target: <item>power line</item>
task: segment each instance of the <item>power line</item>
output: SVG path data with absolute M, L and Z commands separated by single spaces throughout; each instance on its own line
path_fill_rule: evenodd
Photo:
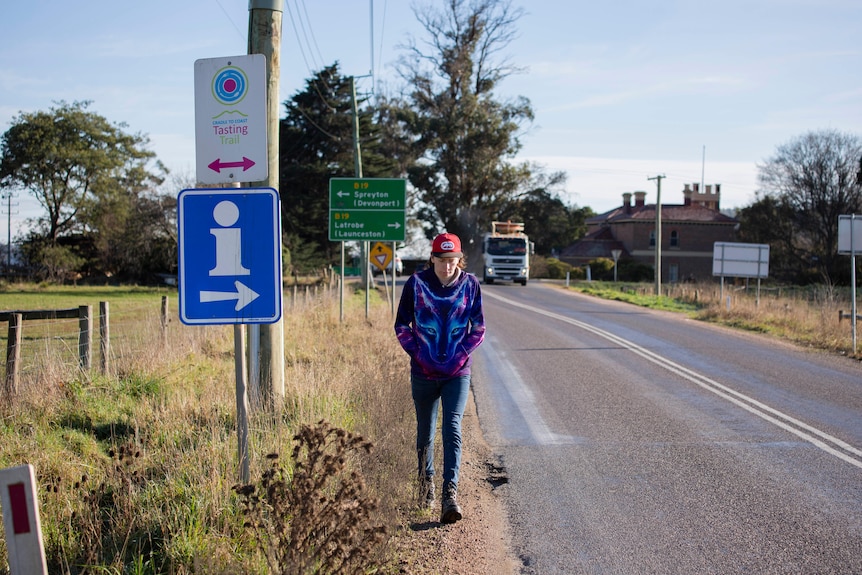
M 306 112 L 302 107 L 296 106 L 295 109 L 299 111 L 303 117 L 319 131 L 326 136 L 333 140 L 337 142 L 343 141 L 343 139 L 327 131 L 315 122 Z
M 318 45 L 308 13 L 305 0 L 297 0 L 302 3 L 302 8 L 305 15 L 305 21 L 311 36 L 311 42 L 316 50 L 321 63 L 315 65 L 322 69 L 324 63 L 324 59 Z M 306 35 L 305 26 L 302 26 L 304 35 L 305 33 Z M 309 43 L 307 34 L 306 36 L 306 43 Z M 311 53 L 311 46 L 309 46 L 309 50 Z
M 244 35 L 225 9 L 223 5 L 221 4 L 220 0 L 214 0 L 219 6 L 222 11 L 228 19 L 240 37 L 243 41 L 247 41 L 246 36 Z
M 302 58 L 309 73 L 314 73 L 308 61 L 297 27 L 296 21 L 290 8 L 290 2 L 286 2 L 285 7 L 291 22 L 295 37 L 297 41 L 297 45 L 300 51 Z
M 298 30 L 296 21 L 299 19 L 298 8 L 297 11 L 297 16 L 295 19 L 289 3 L 286 4 L 287 11 L 290 18 L 295 37 L 297 41 L 297 45 L 299 49 L 308 72 L 311 78 L 315 89 L 323 104 L 334 111 L 334 107 L 330 106 L 317 84 L 313 79 L 316 75 L 316 71 L 309 64 L 303 44 Z M 330 86 L 321 78 L 327 91 L 331 91 Z

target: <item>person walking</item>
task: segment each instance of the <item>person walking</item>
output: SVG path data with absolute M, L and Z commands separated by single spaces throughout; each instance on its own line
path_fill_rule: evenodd
M 438 411 L 442 411 L 441 429 L 443 452 L 441 523 L 453 523 L 462 519 L 463 512 L 457 501 L 457 494 L 462 446 L 461 425 L 471 383 L 471 353 L 484 341 L 485 327 L 480 282 L 474 275 L 465 271 L 466 264 L 459 236 L 443 232 L 433 240 L 431 253 L 427 266 L 407 279 L 402 292 L 394 327 L 400 345 L 411 358 L 411 386 L 417 421 L 416 446 L 417 450 L 420 502 L 430 508 L 435 504 L 434 475 L 434 444 Z

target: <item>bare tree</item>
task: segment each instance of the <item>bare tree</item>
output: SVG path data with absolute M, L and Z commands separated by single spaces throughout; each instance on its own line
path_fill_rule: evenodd
M 810 132 L 778 147 L 776 154 L 765 163 L 758 166 L 761 187 L 760 194 L 772 197 L 787 208 L 782 212 L 790 216 L 793 232 L 789 237 L 792 244 L 790 251 L 807 260 L 804 264 L 816 270 L 828 282 L 832 282 L 844 275 L 839 266 L 840 262 L 837 255 L 838 216 L 859 212 L 862 207 L 862 187 L 856 182 L 856 167 L 862 154 L 862 141 L 856 136 L 832 130 Z

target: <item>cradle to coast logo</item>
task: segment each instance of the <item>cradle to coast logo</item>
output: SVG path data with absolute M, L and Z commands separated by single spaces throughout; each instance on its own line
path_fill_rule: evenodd
M 230 106 L 238 104 L 247 94 L 248 80 L 244 72 L 236 67 L 228 66 L 218 71 L 213 79 L 212 90 L 214 98 L 223 105 Z M 241 136 L 248 136 L 248 116 L 236 109 L 228 109 L 213 117 L 213 132 L 222 145 L 237 145 L 241 143 Z
M 215 99 L 222 104 L 227 105 L 233 105 L 237 104 L 246 96 L 248 87 L 248 80 L 246 75 L 241 69 L 232 66 L 228 66 L 218 71 L 213 79 L 212 88 L 212 92 Z

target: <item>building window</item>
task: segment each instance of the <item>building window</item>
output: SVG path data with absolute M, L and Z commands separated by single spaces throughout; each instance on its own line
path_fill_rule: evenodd
M 678 248 L 679 246 L 679 235 L 678 231 L 674 230 L 675 231 L 671 231 L 670 238 L 670 247 L 674 247 Z
M 669 269 L 669 281 L 672 283 L 679 283 L 679 264 L 670 264 Z
M 655 230 L 654 230 L 650 232 L 649 245 L 651 247 L 655 247 L 656 239 L 656 235 Z

